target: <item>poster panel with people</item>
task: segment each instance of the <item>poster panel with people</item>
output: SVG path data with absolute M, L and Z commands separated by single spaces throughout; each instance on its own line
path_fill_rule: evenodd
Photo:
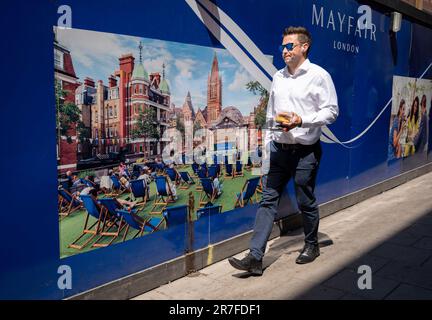
M 404 158 L 414 155 L 416 153 L 423 153 L 428 151 L 428 139 L 430 132 L 430 115 L 432 92 L 432 80 L 412 78 L 408 77 L 394 76 L 393 81 L 393 94 L 389 133 L 388 160 Z

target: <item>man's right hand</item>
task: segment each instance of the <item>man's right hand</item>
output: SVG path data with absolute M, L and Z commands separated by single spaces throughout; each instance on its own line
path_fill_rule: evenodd
M 301 125 L 302 124 L 302 120 L 300 116 L 293 112 L 289 112 L 285 113 L 286 112 L 282 113 L 279 113 L 276 118 L 276 120 L 283 129 L 286 133 L 287 132 L 292 129 Z

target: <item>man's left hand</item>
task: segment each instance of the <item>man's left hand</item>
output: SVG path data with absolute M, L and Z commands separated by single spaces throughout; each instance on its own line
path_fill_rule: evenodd
M 296 127 L 298 127 L 302 125 L 302 118 L 297 114 L 293 112 L 292 111 L 291 116 L 289 121 L 282 122 L 281 125 L 283 127 L 283 131 L 286 132 L 287 132 Z

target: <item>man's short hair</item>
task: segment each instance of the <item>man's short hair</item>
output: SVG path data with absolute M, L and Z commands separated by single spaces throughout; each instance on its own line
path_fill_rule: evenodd
M 308 43 L 309 45 L 308 49 L 306 52 L 306 56 L 308 55 L 312 44 L 312 37 L 310 33 L 306 28 L 302 27 L 293 27 L 291 26 L 284 29 L 283 36 L 284 37 L 288 35 L 296 34 L 300 43 Z

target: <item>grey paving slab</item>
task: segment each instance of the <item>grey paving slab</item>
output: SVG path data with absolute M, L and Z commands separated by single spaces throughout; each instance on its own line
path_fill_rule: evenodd
M 429 289 L 432 289 L 432 267 L 428 265 L 416 266 L 408 265 L 402 262 L 394 262 L 388 264 L 379 271 L 378 271 L 376 275 L 381 277 L 390 279 Z
M 418 220 L 417 220 L 416 224 L 426 225 L 431 226 L 432 224 L 432 213 L 431 213 L 427 215 Z
M 404 264 L 406 263 L 396 261 L 392 261 L 392 262 L 383 267 L 383 268 L 376 273 L 376 275 L 384 278 L 388 278 L 400 282 L 406 281 L 409 275 L 412 271 L 416 269 L 416 267 L 412 265 Z
M 428 259 L 432 253 L 432 251 L 423 249 L 415 248 L 414 247 L 397 245 L 390 243 L 385 243 L 370 252 L 371 255 L 377 256 L 398 261 L 402 261 L 408 264 L 415 265 L 420 265 Z
M 423 235 L 415 232 L 415 230 L 411 230 L 410 228 L 407 228 L 401 232 L 390 238 L 387 242 L 399 245 L 405 245 L 409 246 L 413 244 L 423 237 Z
M 432 225 L 426 224 L 414 223 L 413 225 L 409 227 L 410 232 L 411 232 L 424 236 L 430 236 L 432 233 Z
M 357 295 L 351 293 L 347 293 L 338 300 L 371 300 L 369 299 L 368 298 Z
M 414 286 L 407 284 L 402 284 L 394 290 L 390 295 L 385 298 L 387 300 L 432 300 L 432 290 L 428 290 L 420 287 Z
M 373 276 L 372 281 L 372 289 L 368 289 L 360 290 L 357 284 L 359 279 L 361 275 L 354 271 L 349 269 L 345 269 L 340 272 L 322 284 L 325 286 L 333 288 L 350 293 L 356 295 L 368 298 L 375 299 L 382 299 L 394 289 L 396 288 L 399 283 L 396 281 L 382 278 L 377 276 Z
M 432 237 L 423 237 L 413 244 L 413 248 L 414 247 L 422 249 L 432 250 Z
M 374 256 L 367 254 L 362 256 L 346 267 L 355 271 L 357 271 L 358 270 L 360 266 L 366 265 L 370 267 L 373 273 L 375 273 L 392 260 L 389 259 L 376 256 Z
M 262 290 L 261 296 L 263 299 L 276 300 L 292 300 L 303 299 L 299 296 L 308 296 L 309 292 L 312 295 L 318 295 L 316 290 L 320 290 L 315 288 L 315 283 L 304 280 L 293 278 L 282 278 L 277 282 L 273 282 L 272 286 L 268 286 Z M 332 292 L 328 291 L 329 294 L 334 294 L 335 291 Z
M 432 269 L 432 256 L 426 261 L 424 262 L 422 266 L 427 267 L 431 269 Z
M 310 290 L 305 293 L 305 294 L 297 296 L 296 299 L 305 300 L 336 300 L 342 298 L 346 293 L 343 291 L 327 287 L 320 285 L 321 286 L 314 287 Z

